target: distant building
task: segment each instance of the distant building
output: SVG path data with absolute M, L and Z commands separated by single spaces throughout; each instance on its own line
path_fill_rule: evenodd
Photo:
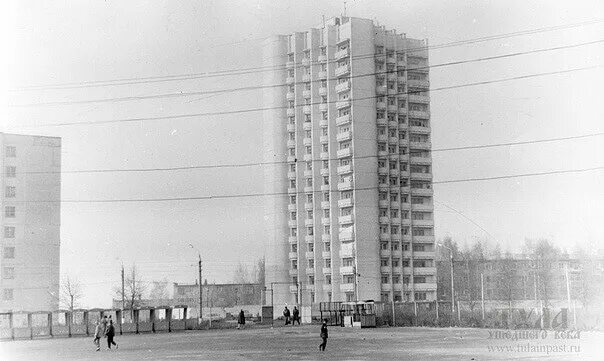
M 371 20 L 351 17 L 336 17 L 304 32 L 272 37 L 264 45 L 265 66 L 275 69 L 266 73 L 264 96 L 264 176 L 265 192 L 274 197 L 265 197 L 266 287 L 273 290 L 275 307 L 281 308 L 284 303 L 308 305 L 315 302 L 364 300 L 389 301 L 436 300 L 436 294 L 429 82 L 427 41 L 409 38 L 404 34 L 383 27 Z
M 574 258 L 565 257 L 549 260 L 534 260 L 525 255 L 516 255 L 510 259 L 454 260 L 454 282 L 456 301 L 480 301 L 483 289 L 485 300 L 508 301 L 517 301 L 540 300 L 544 301 L 567 300 L 567 271 L 568 273 L 568 288 L 572 300 L 585 301 L 601 300 L 604 295 L 604 258 L 600 257 L 582 260 Z M 450 261 L 437 261 L 438 279 L 438 299 L 449 301 L 451 297 L 451 276 Z
M 0 197 L 2 206 L 1 215 L 2 230 L 0 266 L 0 311 L 22 311 L 54 310 L 58 308 L 60 260 L 61 138 L 0 133 L 1 190 Z
M 222 308 L 231 308 L 240 305 L 261 305 L 263 295 L 264 285 L 256 283 L 244 284 L 206 284 L 202 285 L 204 315 L 209 312 L 210 307 L 217 309 Z M 142 305 L 151 307 L 166 306 L 188 306 L 190 317 L 197 317 L 199 310 L 199 284 L 183 284 L 173 283 L 173 297 L 170 299 L 143 299 L 138 302 Z M 121 300 L 113 299 L 113 308 L 121 308 Z

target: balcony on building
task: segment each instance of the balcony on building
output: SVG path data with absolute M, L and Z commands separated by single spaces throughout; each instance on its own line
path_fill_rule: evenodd
M 416 291 L 432 291 L 436 290 L 436 286 L 437 287 L 435 283 L 414 283 L 413 285 L 413 289 Z
M 291 228 L 296 228 L 297 226 L 297 220 L 290 220 L 292 219 L 288 220 L 288 226 Z
M 330 259 L 331 257 L 331 252 L 329 251 L 323 251 L 322 254 L 322 258 L 325 259 Z
M 390 273 L 391 271 L 391 267 L 390 265 L 388 266 L 380 266 L 380 272 L 383 273 Z
M 287 116 L 291 117 L 295 116 L 295 108 L 288 108 L 286 112 Z
M 324 232 L 321 237 L 322 241 L 327 242 L 329 242 L 331 239 L 331 235 L 329 234 L 325 234 Z M 325 253 L 329 254 L 330 252 L 327 251 L 326 253 L 324 250 L 323 255 L 324 258 L 329 258 L 329 256 L 327 257 L 325 257 Z
M 295 64 L 294 61 L 287 61 L 286 63 L 286 67 L 287 69 L 291 69 L 294 68 Z
M 355 290 L 355 286 L 354 283 L 341 283 L 339 287 L 341 292 L 345 293 L 352 292 Z
M 415 110 L 409 110 L 408 113 L 409 117 L 413 117 L 423 119 L 429 119 L 430 115 L 429 111 Z
M 339 232 L 338 239 L 341 241 L 350 241 L 354 239 L 354 233 L 351 228 L 350 230 L 346 230 L 342 231 Z
M 338 158 L 343 158 L 352 156 L 352 148 L 348 147 L 350 148 L 341 149 L 337 150 L 336 154 Z
M 385 110 L 386 108 L 387 107 L 385 102 L 381 101 L 377 101 L 376 104 L 376 108 L 379 110 Z
M 335 73 L 334 73 L 336 77 L 342 76 L 350 72 L 350 66 L 347 64 L 344 65 L 339 66 L 335 69 Z
M 413 220 L 413 225 L 420 227 L 430 227 L 434 226 L 434 221 L 432 220 Z
M 321 224 L 324 225 L 330 225 L 331 222 L 329 217 L 322 217 L 321 220 Z
M 320 173 L 323 176 L 329 176 L 330 173 L 328 168 L 321 168 Z
M 330 202 L 328 201 L 322 201 L 321 204 L 321 209 L 329 209 L 330 207 Z
M 389 172 L 390 176 L 393 177 L 397 177 L 401 174 L 400 173 L 399 169 L 390 169 Z
M 289 100 L 294 100 L 295 98 L 295 93 L 293 92 L 287 92 L 286 95 L 286 99 Z
M 312 144 L 312 138 L 303 138 L 303 145 L 307 146 L 311 146 Z
M 387 89 L 385 85 L 380 85 L 376 86 L 376 93 L 379 95 L 385 95 L 387 91 Z
M 320 190 L 325 192 L 330 191 L 330 185 L 328 184 L 322 184 L 320 188 Z
M 337 186 L 337 189 L 340 191 L 352 190 L 353 186 L 353 185 L 352 181 L 345 181 L 343 182 L 339 182 Z
M 411 174 L 411 178 L 413 179 L 422 180 L 432 180 L 432 173 L 424 173 L 412 172 Z
M 340 100 L 336 101 L 336 108 L 338 109 L 342 109 L 348 107 L 350 107 L 350 99 L 343 99 L 345 100 Z
M 396 113 L 398 109 L 398 107 L 395 103 L 394 105 L 388 105 L 387 110 L 392 113 Z
M 412 195 L 425 196 L 432 196 L 433 194 L 433 189 L 431 188 L 412 188 L 411 191 Z
M 290 292 L 295 293 L 299 292 L 298 291 L 298 286 L 294 285 L 290 285 L 289 288 Z
M 332 271 L 330 267 L 323 267 L 322 269 L 322 273 L 325 275 L 329 275 L 333 272 Z
M 398 76 L 397 72 L 393 71 L 387 73 L 387 80 L 390 81 L 396 81 L 398 80 Z
M 328 119 L 324 119 L 322 117 L 319 121 L 319 125 L 325 127 L 326 125 L 327 127 L 329 123 Z
M 435 251 L 413 251 L 413 257 L 417 259 L 435 259 Z
M 317 61 L 320 63 L 324 63 L 327 62 L 327 55 L 318 55 Z
M 291 132 L 295 132 L 296 128 L 295 124 L 287 124 L 287 131 Z
M 378 134 L 377 138 L 378 142 L 387 142 L 388 140 L 388 135 L 384 134 Z
M 378 157 L 387 157 L 389 153 L 388 152 L 387 150 L 379 150 L 378 153 Z
M 326 87 L 320 87 L 319 90 L 319 95 L 323 96 L 326 95 L 327 95 L 328 91 Z
M 335 52 L 334 56 L 335 60 L 339 60 L 348 56 L 349 54 L 349 48 L 345 48 L 340 50 L 339 50 Z
M 399 123 L 395 120 L 389 120 L 388 122 L 388 126 L 392 128 L 396 128 L 397 127 Z M 394 139 L 391 138 L 395 138 L 397 142 L 398 140 L 398 138 L 396 137 L 390 137 L 390 141 L 393 142 L 394 142 Z
M 288 242 L 291 244 L 297 244 L 298 242 L 298 240 L 296 236 L 289 236 L 288 238 Z
M 381 249 L 380 252 L 380 256 L 383 257 L 390 257 L 391 255 L 391 250 L 389 249 Z
M 312 110 L 310 105 L 304 105 L 303 108 L 303 113 L 306 114 L 311 114 L 311 110 Z
M 309 275 L 314 275 L 315 273 L 315 269 L 313 268 L 307 267 L 306 270 L 306 274 Z
M 349 224 L 353 223 L 353 216 L 351 215 L 347 215 L 343 216 L 339 216 L 338 219 L 339 224 Z
M 323 160 L 328 160 L 330 156 L 328 152 L 321 152 L 320 154 L 320 158 Z
M 298 269 L 290 269 L 289 271 L 289 275 L 292 276 L 297 276 L 298 274 Z
M 407 108 L 405 107 L 399 107 L 398 110 L 399 114 L 403 114 L 403 115 L 408 113 L 407 110 Z
M 381 286 L 381 290 L 384 291 L 391 291 L 392 289 L 392 285 L 389 283 L 382 283 Z
M 288 210 L 291 211 L 296 211 L 297 209 L 297 205 L 295 204 L 288 204 Z
M 390 222 L 390 217 L 386 216 L 380 216 L 379 218 L 379 222 L 383 224 L 389 224 Z
M 303 159 L 308 162 L 313 160 L 312 155 L 313 154 L 304 154 Z
M 409 143 L 411 148 L 420 149 L 426 149 L 428 150 L 432 148 L 432 146 L 431 142 L 428 141 L 424 142 L 416 142 L 412 141 Z
M 335 91 L 338 93 L 342 92 L 347 91 L 350 89 L 350 81 L 348 80 L 345 81 L 336 85 L 335 87 Z
M 388 173 L 388 168 L 384 166 L 385 167 L 378 167 L 378 174 L 385 175 L 389 174 Z
M 327 144 L 329 141 L 329 137 L 325 135 L 321 135 L 319 139 L 320 143 L 323 144 Z
M 426 235 L 428 236 L 413 236 L 413 241 L 416 243 L 434 243 L 435 241 L 435 237 L 431 235 Z
M 348 165 L 339 166 L 337 167 L 337 171 L 338 175 L 350 173 L 352 172 L 352 164 L 348 164 Z
M 306 57 L 304 57 L 301 61 L 301 65 L 304 67 L 308 67 L 310 64 L 310 58 Z
M 306 89 L 302 91 L 303 98 L 310 98 L 312 93 L 311 94 L 311 90 Z
M 309 74 L 304 74 L 302 77 L 302 82 L 310 82 L 311 80 L 311 75 Z
M 350 114 L 345 114 L 347 115 L 343 115 L 336 118 L 336 125 L 343 125 L 350 122 L 351 116 L 350 118 Z
M 428 80 L 422 80 L 412 79 L 408 79 L 408 86 L 411 87 L 425 88 L 429 88 L 429 84 L 430 85 Z
M 327 71 L 319 71 L 318 74 L 318 78 L 321 79 L 326 79 L 327 77 Z
M 354 249 L 350 246 L 346 247 L 343 245 L 339 252 L 339 257 L 342 258 L 350 258 L 354 257 Z
M 423 164 L 428 165 L 432 163 L 432 161 L 431 157 L 412 156 L 410 156 L 410 163 L 415 164 Z
M 305 253 L 305 257 L 308 259 L 314 259 L 314 252 L 312 251 L 306 251 Z
M 380 200 L 378 201 L 379 207 L 385 208 L 389 207 L 390 203 L 390 201 L 386 200 Z
M 337 141 L 339 141 L 339 142 L 348 140 L 352 139 L 352 135 L 351 131 L 347 131 L 339 133 L 338 133 L 336 137 Z
M 353 201 L 352 198 L 344 198 L 346 199 L 342 199 L 338 200 L 338 206 L 341 208 L 345 208 L 350 207 L 353 205 Z
M 328 103 L 320 103 L 318 107 L 319 109 L 319 111 L 324 112 L 328 111 Z
M 409 99 L 410 102 L 419 103 L 429 103 L 429 96 L 425 95 L 415 94 L 412 93 L 408 95 Z
M 286 77 L 286 83 L 289 84 L 293 84 L 295 81 L 294 77 Z
M 292 187 L 288 188 L 288 194 L 296 194 L 297 190 L 295 187 Z
M 304 206 L 305 210 L 313 210 L 314 208 L 314 204 L 312 203 L 304 203 Z
M 340 274 L 345 275 L 349 275 L 354 274 L 354 266 L 342 266 L 339 268 Z
M 298 256 L 297 252 L 289 252 L 289 254 L 288 255 L 290 260 L 293 260 L 298 258 Z
M 431 128 L 428 126 L 417 126 L 411 125 L 408 129 L 412 132 L 426 134 L 431 132 Z

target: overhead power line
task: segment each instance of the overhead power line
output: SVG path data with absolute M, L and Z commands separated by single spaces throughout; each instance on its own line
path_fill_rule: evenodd
M 124 199 L 107 199 L 85 200 L 73 200 L 48 201 L 44 200 L 36 201 L 12 201 L 15 203 L 126 203 L 149 202 L 162 202 L 183 201 L 206 200 L 237 198 L 250 198 L 270 196 L 304 195 L 310 193 L 303 190 L 297 190 L 296 192 L 250 193 L 223 195 L 212 195 L 200 196 L 178 197 L 154 198 Z M 551 171 L 519 174 L 476 178 L 469 178 L 437 181 L 429 182 L 432 184 L 443 184 L 469 182 L 497 180 L 504 179 L 550 175 L 556 174 L 577 173 L 600 170 L 604 169 L 604 166 L 598 166 L 589 168 Z M 377 190 L 381 187 L 354 187 L 350 190 L 359 191 Z M 328 192 L 333 193 L 341 191 L 334 189 L 330 189 L 329 191 L 317 190 L 313 190 L 312 193 L 323 193 Z
M 91 125 L 106 124 L 128 122 L 136 122 L 156 120 L 178 119 L 209 116 L 226 115 L 241 114 L 253 112 L 258 112 L 270 110 L 287 109 L 287 105 L 284 106 L 252 108 L 228 111 L 209 112 L 151 117 L 130 118 L 98 121 L 68 122 L 49 124 L 42 124 L 31 126 L 24 126 L 28 128 L 68 126 L 77 125 Z M 581 71 L 601 67 L 599 65 L 569 69 L 543 73 L 529 74 L 520 76 L 462 84 L 429 89 L 430 92 L 482 85 L 545 76 Z M 335 104 L 340 100 L 334 100 L 323 103 L 317 102 L 296 105 L 295 107 L 299 108 L 305 106 L 309 106 L 323 104 Z M 377 95 L 375 96 L 361 97 L 353 99 L 349 99 L 351 102 L 356 101 L 374 99 L 384 97 L 386 95 Z M 422 93 L 422 91 L 408 91 L 392 94 L 388 96 L 396 96 Z
M 204 72 L 161 76 L 139 77 L 121 78 L 108 80 L 73 82 L 69 82 L 44 85 L 34 85 L 19 87 L 10 90 L 12 91 L 22 91 L 56 89 L 64 89 L 88 87 L 98 87 L 147 83 L 174 81 L 234 75 L 241 75 L 258 72 L 271 71 L 279 69 L 285 69 L 285 66 L 259 66 L 261 67 L 235 68 Z M 493 35 L 426 46 L 404 49 L 408 52 L 414 52 L 445 48 L 488 41 L 552 31 L 560 30 L 591 25 L 602 23 L 604 19 L 595 19 L 587 21 L 576 23 L 553 26 Z M 373 57 L 374 53 L 369 54 L 356 55 L 356 58 L 369 57 Z M 298 62 L 294 64 L 296 66 L 302 64 Z M 319 62 L 313 61 L 312 64 L 316 64 Z
M 171 167 L 137 168 L 94 169 L 84 170 L 39 171 L 30 171 L 16 172 L 16 174 L 71 174 L 94 173 L 108 173 L 131 172 L 146 172 L 169 171 L 191 170 L 200 169 L 235 168 L 271 165 L 286 164 L 292 163 L 288 161 L 274 161 L 272 162 L 254 162 L 230 164 L 199 165 Z M 490 144 L 444 148 L 438 148 L 430 150 L 433 152 L 441 152 L 474 149 L 521 145 L 578 139 L 593 137 L 604 135 L 604 132 L 593 133 L 574 136 L 533 140 Z M 372 155 L 368 156 L 353 156 L 352 159 L 358 159 L 377 158 L 377 155 Z M 327 159 L 313 159 L 312 162 L 333 161 L 340 158 L 329 158 Z
M 150 95 L 104 98 L 96 99 L 63 101 L 41 102 L 21 104 L 12 104 L 9 106 L 17 107 L 56 106 L 63 105 L 72 105 L 96 103 L 107 103 L 146 100 L 153 99 L 208 95 L 215 94 L 232 93 L 242 91 L 247 91 L 285 87 L 290 84 L 284 83 L 278 83 L 278 84 L 260 85 L 212 90 L 188 92 L 178 92 Z M 604 42 L 604 40 L 597 40 L 593 41 L 555 47 L 545 48 L 486 57 L 482 57 L 473 59 L 449 62 L 412 68 L 405 68 L 406 71 L 428 70 L 432 68 L 436 68 L 499 59 L 531 54 L 579 47 L 596 44 Z M 349 76 L 345 79 L 353 79 L 386 74 L 385 71 L 367 73 Z M 315 79 L 310 83 L 318 83 L 324 81 L 320 79 Z M 325 80 L 336 81 L 341 77 L 334 77 Z

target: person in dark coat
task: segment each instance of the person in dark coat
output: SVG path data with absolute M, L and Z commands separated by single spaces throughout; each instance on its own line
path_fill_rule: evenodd
M 327 324 L 327 320 L 323 320 L 322 326 L 321 327 L 320 336 L 322 340 L 322 342 L 319 346 L 319 350 L 324 351 L 325 351 L 326 346 L 327 342 L 328 334 Z
M 103 337 L 106 337 L 106 332 L 108 324 L 108 320 L 106 314 L 101 321 L 102 327 Z
M 300 325 L 300 315 L 299 311 L 295 305 L 294 308 L 292 312 L 292 325 L 295 325 L 296 321 L 298 322 L 298 325 Z
M 245 315 L 243 310 L 241 310 L 238 317 L 238 324 L 237 328 L 240 329 L 240 328 L 243 329 L 245 325 Z
M 289 309 L 288 309 L 286 305 L 285 308 L 283 312 L 283 316 L 285 317 L 285 325 L 288 325 L 290 322 L 290 318 L 291 314 Z
M 111 349 L 111 345 L 115 345 L 117 350 L 118 346 L 114 341 L 115 332 L 115 328 L 112 320 L 109 320 L 109 323 L 106 330 L 105 335 L 107 338 L 108 348 Z

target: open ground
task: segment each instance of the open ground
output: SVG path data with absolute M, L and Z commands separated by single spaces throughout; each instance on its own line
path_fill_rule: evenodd
M 599 359 L 604 353 L 604 332 L 587 332 L 569 335 L 577 338 L 569 340 L 561 338 L 567 334 L 556 334 L 552 331 L 540 331 L 538 339 L 526 339 L 527 334 L 517 333 L 518 339 L 514 339 L 514 331 L 496 333 L 492 330 L 459 328 L 422 328 L 416 327 L 396 328 L 358 329 L 330 327 L 327 349 L 324 353 L 318 352 L 319 336 L 319 326 L 306 325 L 299 327 L 252 328 L 242 330 L 233 329 L 117 336 L 119 349 L 109 351 L 106 346 L 106 339 L 101 340 L 103 346 L 100 352 L 96 352 L 91 337 L 9 341 L 0 343 L 0 359 L 4 361 L 61 360 L 246 360 L 464 360 L 507 360 L 511 359 L 534 360 L 574 360 Z

